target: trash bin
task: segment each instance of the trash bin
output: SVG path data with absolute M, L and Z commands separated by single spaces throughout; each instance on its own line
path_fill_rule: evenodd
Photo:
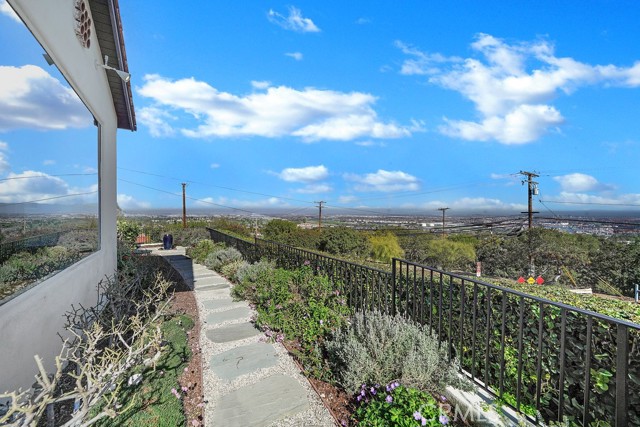
M 163 248 L 164 250 L 168 250 L 171 249 L 170 237 L 171 236 L 165 233 L 165 234 L 163 237 Z

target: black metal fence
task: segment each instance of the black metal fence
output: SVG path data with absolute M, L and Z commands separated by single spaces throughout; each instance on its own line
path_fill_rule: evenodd
M 504 288 L 467 277 L 449 273 L 400 259 L 393 259 L 391 273 L 274 242 L 257 239 L 253 244 L 210 228 L 211 238 L 237 248 L 248 260 L 255 261 L 264 258 L 274 260 L 279 267 L 296 268 L 307 265 L 319 274 L 327 275 L 347 296 L 348 304 L 358 310 L 377 310 L 388 314 L 404 316 L 431 328 L 446 347 L 449 358 L 458 360 L 465 375 L 480 386 L 533 421 L 566 420 L 572 425 L 587 426 L 591 425 L 640 426 L 640 325 Z
M 63 232 L 57 232 L 35 236 L 15 241 L 0 243 L 0 262 L 4 262 L 12 255 L 18 252 L 33 250 L 43 247 L 51 246 L 55 246 Z

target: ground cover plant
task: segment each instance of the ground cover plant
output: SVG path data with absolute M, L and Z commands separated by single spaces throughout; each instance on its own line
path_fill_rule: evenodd
M 426 426 L 439 427 L 450 423 L 449 406 L 443 404 L 447 400 L 442 396 L 439 403 L 432 395 L 414 388 L 409 388 L 402 385 L 397 381 L 391 381 L 385 387 L 378 384 L 369 385 L 363 383 L 357 393 L 358 406 L 353 417 L 360 427 L 386 427 L 390 426 L 405 427 Z

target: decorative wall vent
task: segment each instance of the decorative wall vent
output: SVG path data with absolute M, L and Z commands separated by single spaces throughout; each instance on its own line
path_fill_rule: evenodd
M 75 0 L 75 8 L 74 17 L 76 22 L 75 25 L 75 31 L 78 38 L 83 47 L 88 48 L 90 47 L 91 30 L 92 26 L 92 21 L 90 17 L 89 10 L 85 0 Z

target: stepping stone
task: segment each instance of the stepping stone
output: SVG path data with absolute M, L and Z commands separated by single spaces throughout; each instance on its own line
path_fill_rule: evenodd
M 238 377 L 248 373 L 274 366 L 278 363 L 277 353 L 275 347 L 271 344 L 263 343 L 259 342 L 235 348 L 216 355 L 211 358 L 210 363 L 211 368 L 216 375 L 222 379 L 231 381 Z
M 197 291 L 210 291 L 217 290 L 221 291 L 222 290 L 227 289 L 231 286 L 227 285 L 211 285 L 209 286 L 199 286 L 195 287 L 196 292 Z M 221 292 L 220 295 L 227 296 L 230 294 L 227 292 Z
M 203 306 L 208 310 L 218 310 L 224 308 L 229 308 L 247 305 L 241 301 L 235 301 L 230 298 L 224 298 L 222 299 L 217 299 L 207 300 L 203 302 Z
M 234 324 L 218 328 L 206 330 L 205 334 L 208 339 L 215 343 L 223 343 L 240 340 L 261 334 L 262 333 L 250 323 L 242 323 L 238 324 Z
M 221 397 L 214 408 L 211 426 L 237 427 L 254 427 L 270 425 L 276 421 L 304 411 L 309 408 L 306 390 L 293 378 L 279 374 L 264 379 L 255 384 L 245 386 Z
M 216 324 L 228 321 L 235 320 L 249 319 L 251 314 L 251 310 L 247 307 L 238 307 L 230 310 L 208 314 L 206 318 L 206 323 L 211 324 Z
M 227 280 L 221 277 L 219 277 L 211 276 L 213 277 L 195 278 L 192 280 L 197 283 L 199 285 L 211 285 L 228 284 Z

